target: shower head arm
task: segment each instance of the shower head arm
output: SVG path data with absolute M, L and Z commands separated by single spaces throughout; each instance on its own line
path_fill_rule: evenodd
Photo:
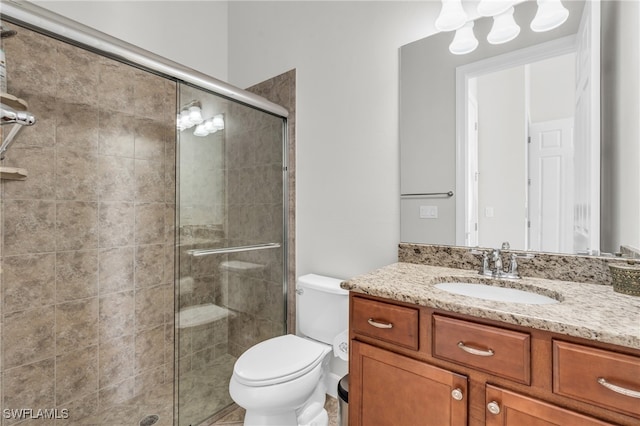
M 35 117 L 30 113 L 26 111 L 18 111 L 4 104 L 0 104 L 1 112 L 0 125 L 13 124 L 13 126 L 5 138 L 0 146 L 0 160 L 4 160 L 5 154 L 8 149 L 15 139 L 15 138 L 24 126 L 30 126 L 36 123 Z

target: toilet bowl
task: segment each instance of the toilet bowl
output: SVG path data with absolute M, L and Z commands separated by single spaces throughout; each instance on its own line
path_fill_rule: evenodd
M 323 378 L 327 372 L 333 352 L 332 339 L 348 327 L 348 292 L 339 287 L 341 280 L 311 274 L 299 278 L 297 287 L 299 328 L 304 337 L 289 334 L 272 338 L 255 345 L 242 354 L 236 362 L 229 386 L 230 395 L 235 402 L 246 410 L 244 424 L 254 426 L 327 426 L 328 416 L 324 407 L 326 389 Z

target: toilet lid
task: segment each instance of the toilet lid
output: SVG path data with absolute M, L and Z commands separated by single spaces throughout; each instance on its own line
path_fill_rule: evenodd
M 330 349 L 328 346 L 293 335 L 284 335 L 267 340 L 252 347 L 242 354 L 235 364 L 234 369 L 234 375 L 238 382 L 250 386 L 266 386 L 292 380 L 305 374 L 319 364 Z

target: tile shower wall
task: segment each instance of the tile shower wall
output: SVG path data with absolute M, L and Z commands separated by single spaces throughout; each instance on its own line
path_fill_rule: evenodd
M 250 87 L 247 90 L 263 97 L 287 109 L 289 113 L 287 123 L 287 147 L 288 153 L 287 166 L 288 202 L 287 237 L 288 249 L 286 254 L 288 261 L 287 279 L 288 283 L 287 296 L 287 332 L 296 334 L 296 300 L 295 285 L 297 276 L 295 267 L 296 263 L 295 249 L 296 245 L 295 237 L 296 209 L 296 200 L 295 196 L 296 190 L 296 102 L 296 70 L 293 69 Z
M 67 408 L 74 420 L 130 399 L 159 384 L 173 380 L 173 277 L 175 174 L 175 110 L 176 88 L 173 82 L 10 24 L 19 31 L 16 37 L 3 40 L 8 66 L 9 92 L 26 100 L 37 119 L 37 125 L 23 130 L 2 165 L 28 169 L 27 181 L 2 181 L 2 213 L 1 348 L 2 408 Z M 15 420 L 2 419 L 3 425 L 16 424 Z
M 228 116 L 226 152 L 227 188 L 227 201 L 226 236 L 229 246 L 241 246 L 264 243 L 283 243 L 283 216 L 282 121 L 270 115 L 232 103 Z M 229 353 L 237 357 L 256 343 L 284 333 L 285 309 L 283 286 L 283 250 L 276 249 L 230 254 L 227 261 L 221 264 L 221 269 L 223 287 L 220 293 L 220 302 L 234 313 L 229 320 Z

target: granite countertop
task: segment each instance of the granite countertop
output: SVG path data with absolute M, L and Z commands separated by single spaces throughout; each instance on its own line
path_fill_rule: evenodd
M 640 349 L 640 298 L 613 292 L 613 286 L 524 277 L 518 280 L 495 279 L 481 276 L 475 271 L 407 263 L 395 263 L 369 273 L 355 277 L 342 283 L 343 289 L 389 299 L 512 324 L 633 348 Z M 453 294 L 435 287 L 436 283 L 459 281 L 471 283 L 486 283 L 532 291 L 558 299 L 560 303 L 541 305 L 499 302 Z

